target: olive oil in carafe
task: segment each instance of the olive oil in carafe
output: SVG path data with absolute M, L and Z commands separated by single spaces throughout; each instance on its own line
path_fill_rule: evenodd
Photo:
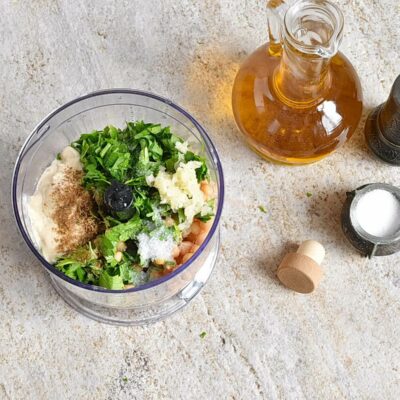
M 261 46 L 245 60 L 236 77 L 233 89 L 232 104 L 236 123 L 250 146 L 263 157 L 280 162 L 292 164 L 304 164 L 320 160 L 337 149 L 351 137 L 357 127 L 362 111 L 362 95 L 358 76 L 347 58 L 336 49 L 340 39 L 334 37 L 336 20 L 321 22 L 324 9 L 321 14 L 311 15 L 308 19 L 303 15 L 309 12 L 305 6 L 313 0 L 299 0 L 289 11 L 285 23 L 292 23 L 294 31 L 290 32 L 287 25 L 282 43 L 272 43 Z

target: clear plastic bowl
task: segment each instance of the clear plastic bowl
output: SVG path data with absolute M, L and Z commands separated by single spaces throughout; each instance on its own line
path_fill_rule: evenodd
M 221 164 L 215 148 L 204 129 L 189 113 L 170 101 L 156 95 L 136 90 L 120 89 L 111 89 L 92 93 L 74 100 L 60 107 L 44 118 L 28 137 L 20 152 L 16 162 L 12 184 L 12 195 L 13 207 L 18 227 L 24 239 L 34 255 L 49 273 L 54 288 L 69 305 L 85 315 L 102 322 L 121 325 L 145 324 L 159 320 L 169 315 L 186 305 L 201 289 L 209 278 L 215 264 L 220 243 L 219 224 L 224 196 L 224 184 Z M 30 223 L 26 207 L 26 199 L 33 194 L 38 180 L 46 167 L 54 160 L 58 152 L 78 138 L 80 134 L 102 128 L 107 125 L 124 126 L 125 121 L 141 120 L 170 126 L 175 133 L 189 141 L 194 148 L 207 158 L 212 180 L 217 183 L 218 193 L 216 214 L 212 228 L 204 242 L 190 260 L 169 275 L 136 288 L 114 291 L 91 285 L 81 283 L 66 276 L 43 258 L 32 236 Z

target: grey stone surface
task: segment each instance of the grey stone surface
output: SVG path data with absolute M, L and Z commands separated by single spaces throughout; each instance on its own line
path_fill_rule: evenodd
M 400 185 L 400 169 L 376 162 L 367 151 L 360 129 L 345 147 L 319 164 L 292 168 L 267 163 L 244 147 L 231 115 L 230 98 L 232 81 L 242 59 L 266 39 L 265 0 L 190 0 L 117 0 L 1 0 L 0 5 L 0 124 L 0 317 L 0 399 L 398 399 L 400 392 L 400 255 L 369 261 L 358 256 L 344 240 L 339 227 L 340 210 L 346 191 L 373 180 Z M 52 289 L 45 272 L 33 258 L 17 232 L 11 212 L 9 194 L 12 167 L 21 144 L 38 121 L 52 109 L 77 96 L 100 88 L 129 87 L 149 90 L 175 100 L 195 115 L 210 133 L 220 153 L 225 168 L 227 195 L 222 227 L 223 246 L 215 272 L 203 292 L 189 306 L 166 321 L 144 328 L 120 328 L 96 323 L 72 311 Z M 358 70 L 364 91 L 365 116 L 372 107 L 384 101 L 400 68 L 400 3 L 396 0 L 339 0 L 347 21 L 342 49 Z M 277 283 L 274 272 L 283 254 L 295 244 L 312 237 L 326 244 L 325 278 L 317 292 L 308 296 L 294 294 Z M 260 213 L 258 205 L 265 205 L 268 214 Z M 201 331 L 208 332 L 204 339 L 198 338 Z

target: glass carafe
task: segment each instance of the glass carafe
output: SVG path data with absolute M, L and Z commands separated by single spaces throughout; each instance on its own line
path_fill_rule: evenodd
M 267 3 L 268 12 L 269 42 L 259 48 L 245 60 L 236 77 L 233 89 L 233 111 L 238 126 L 250 147 L 265 158 L 289 164 L 304 164 L 317 161 L 328 155 L 346 142 L 354 132 L 360 120 L 362 111 L 362 92 L 358 77 L 350 62 L 338 50 L 342 38 L 343 28 L 343 15 L 336 5 L 326 0 L 298 0 L 289 7 L 288 1 L 272 0 Z

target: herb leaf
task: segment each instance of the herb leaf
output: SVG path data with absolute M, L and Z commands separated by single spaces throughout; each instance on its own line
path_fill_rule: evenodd
M 104 287 L 108 289 L 117 290 L 119 290 L 124 288 L 124 284 L 121 276 L 120 275 L 116 275 L 112 276 L 107 270 L 104 270 L 101 274 L 99 280 L 99 285 Z
M 104 231 L 93 240 L 75 251 L 63 256 L 55 263 L 55 267 L 71 278 L 84 283 L 98 285 L 110 289 L 122 289 L 126 285 L 138 285 L 161 276 L 165 273 L 164 267 L 153 265 L 141 265 L 136 240 L 138 234 L 142 232 L 150 232 L 164 223 L 164 217 L 170 217 L 173 221 L 173 225 L 169 227 L 169 232 L 177 241 L 182 239 L 182 233 L 177 226 L 185 220 L 184 208 L 174 214 L 168 204 L 161 204 L 160 194 L 156 188 L 147 183 L 150 176 L 156 177 L 161 169 L 174 174 L 180 164 L 198 160 L 200 166 L 195 170 L 198 182 L 209 179 L 209 172 L 205 158 L 191 151 L 179 152 L 175 144 L 185 142 L 168 128 L 161 125 L 138 121 L 127 123 L 123 130 L 112 126 L 81 135 L 81 137 L 70 145 L 79 152 L 84 174 L 82 184 L 93 195 L 98 209 L 93 212 L 103 221 Z M 133 217 L 128 221 L 120 220 L 118 216 L 111 215 L 104 202 L 104 194 L 114 180 L 130 186 L 133 194 L 132 213 Z M 195 217 L 204 222 L 210 220 L 214 214 L 213 203 L 209 207 Z M 171 264 L 165 263 L 166 267 L 171 268 Z

